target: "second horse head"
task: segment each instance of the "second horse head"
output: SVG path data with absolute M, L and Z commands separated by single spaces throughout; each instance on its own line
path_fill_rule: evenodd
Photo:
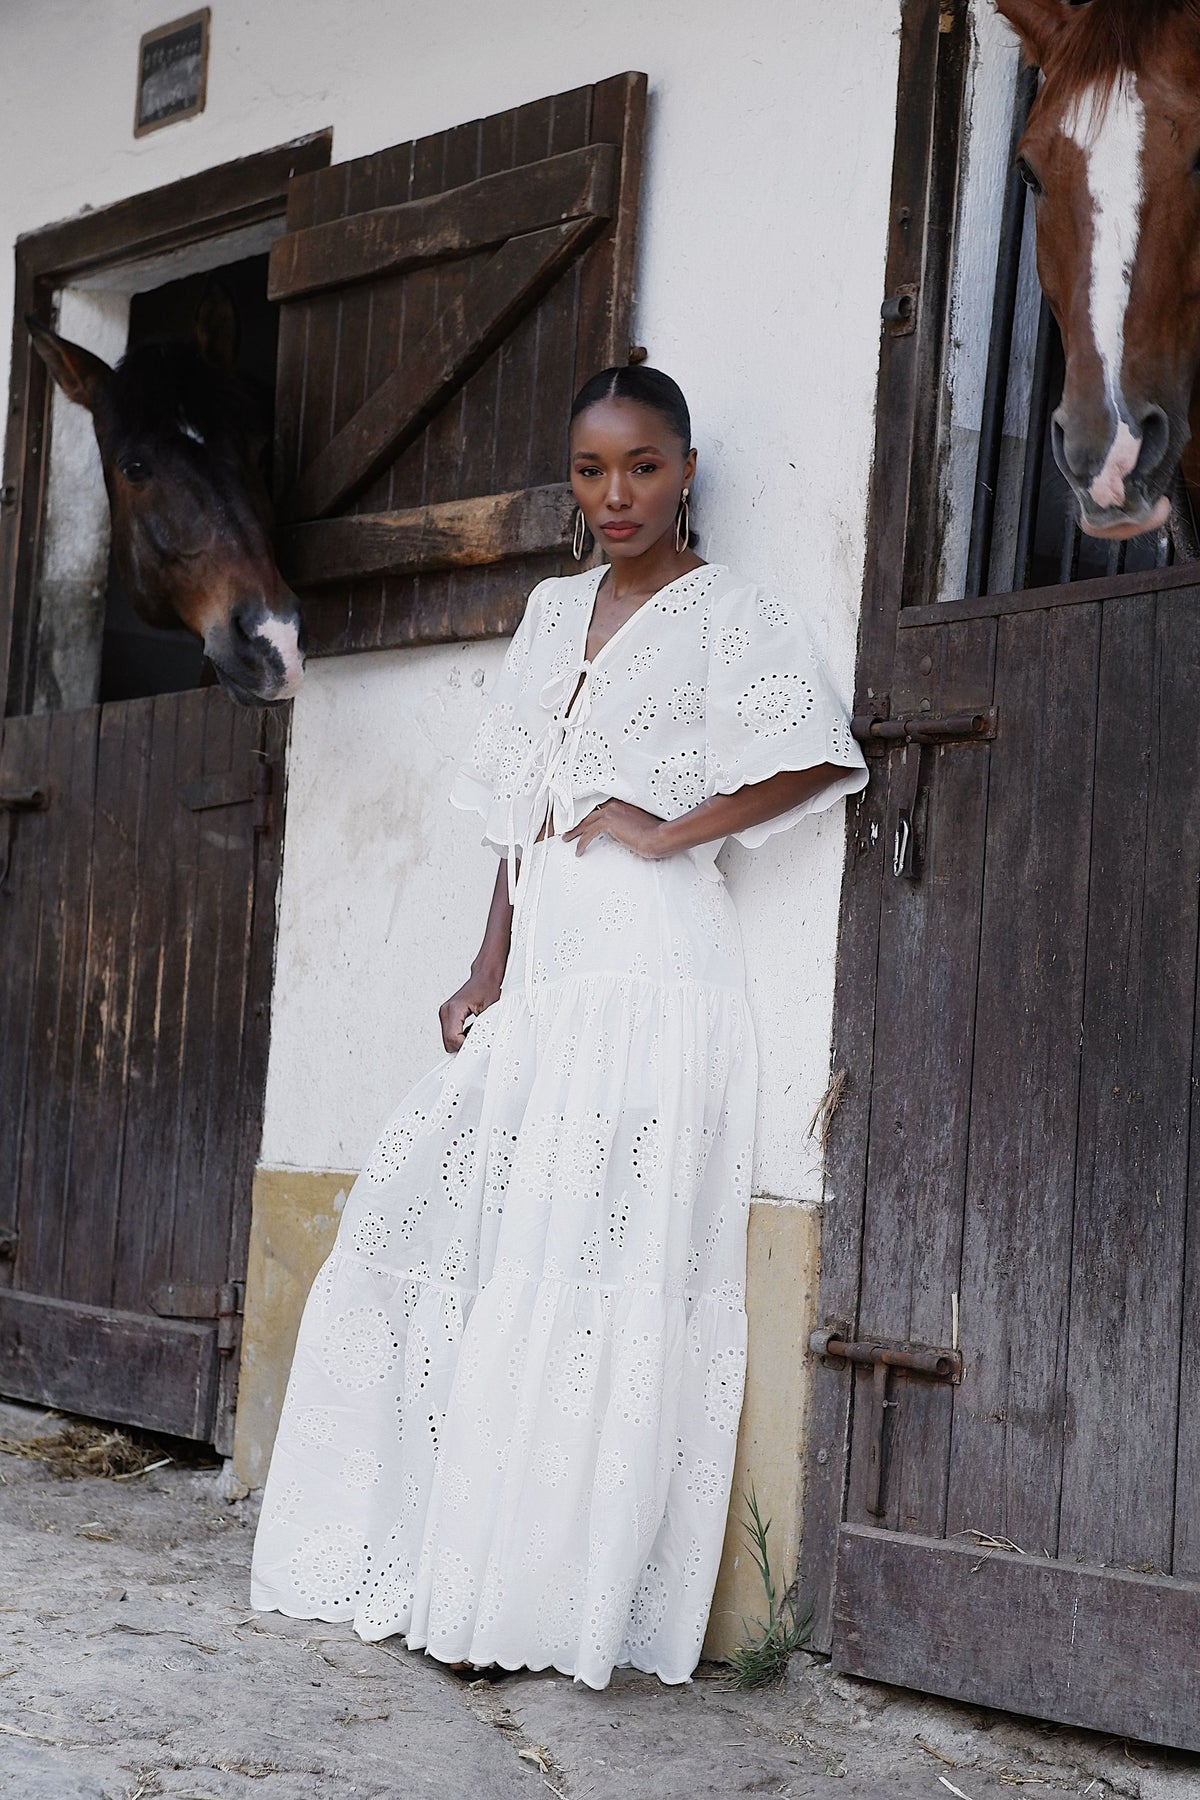
M 298 601 L 279 572 L 271 545 L 271 504 L 258 458 L 264 435 L 252 389 L 233 372 L 234 321 L 224 296 L 201 303 L 193 341 L 137 346 L 114 367 L 31 318 L 27 321 L 35 347 L 66 396 L 92 414 L 110 506 L 113 556 L 117 572 L 138 617 L 153 627 L 184 626 L 201 639 L 218 679 L 236 701 L 251 704 L 289 699 L 301 685 L 303 667 L 302 627 Z

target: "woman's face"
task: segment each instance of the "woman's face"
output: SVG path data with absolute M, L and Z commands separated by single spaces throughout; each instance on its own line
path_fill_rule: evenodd
M 683 448 L 665 417 L 652 407 L 622 398 L 609 398 L 595 403 L 573 421 L 570 438 L 571 485 L 576 501 L 593 536 L 613 561 L 641 556 L 674 528 L 681 492 L 694 476 L 696 451 Z

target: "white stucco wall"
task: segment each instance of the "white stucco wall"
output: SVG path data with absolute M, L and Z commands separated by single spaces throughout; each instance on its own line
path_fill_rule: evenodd
M 849 689 L 861 577 L 894 114 L 899 1 L 747 0 L 734 12 L 718 0 L 528 0 L 502 11 L 473 0 L 445 0 L 433 8 L 355 0 L 256 0 L 252 7 L 215 0 L 207 113 L 136 142 L 130 133 L 137 38 L 171 11 L 155 0 L 42 0 L 5 9 L 0 240 L 330 124 L 337 161 L 628 68 L 645 69 L 652 85 L 634 335 L 689 393 L 701 455 L 696 512 L 706 554 L 801 594 L 838 674 Z M 471 825 L 442 804 L 448 768 L 469 731 L 499 645 L 347 658 L 314 665 L 296 708 L 263 1162 L 313 1168 L 354 1166 L 383 1113 L 437 1052 L 436 1002 L 458 982 L 477 938 L 495 864 Z M 743 914 L 763 1065 L 756 1190 L 789 1199 L 816 1196 L 816 1158 L 803 1133 L 827 1080 L 842 830 L 840 817 L 793 832 L 729 866 Z M 0 264 L 0 319 L 11 316 L 11 263 Z

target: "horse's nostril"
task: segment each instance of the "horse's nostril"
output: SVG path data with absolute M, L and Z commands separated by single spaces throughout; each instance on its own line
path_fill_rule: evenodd
M 246 609 L 241 606 L 236 606 L 232 611 L 230 617 L 230 625 L 233 635 L 242 643 L 248 645 L 256 635 L 256 630 L 248 626 Z

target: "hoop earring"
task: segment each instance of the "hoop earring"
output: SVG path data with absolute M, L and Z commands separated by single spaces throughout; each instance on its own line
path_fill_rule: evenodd
M 578 562 L 582 560 L 586 533 L 586 526 L 582 509 L 577 507 L 572 542 L 572 552 L 574 560 Z
M 688 547 L 690 540 L 690 511 L 688 501 L 689 489 L 682 490 L 675 523 L 675 547 L 678 554 Z

